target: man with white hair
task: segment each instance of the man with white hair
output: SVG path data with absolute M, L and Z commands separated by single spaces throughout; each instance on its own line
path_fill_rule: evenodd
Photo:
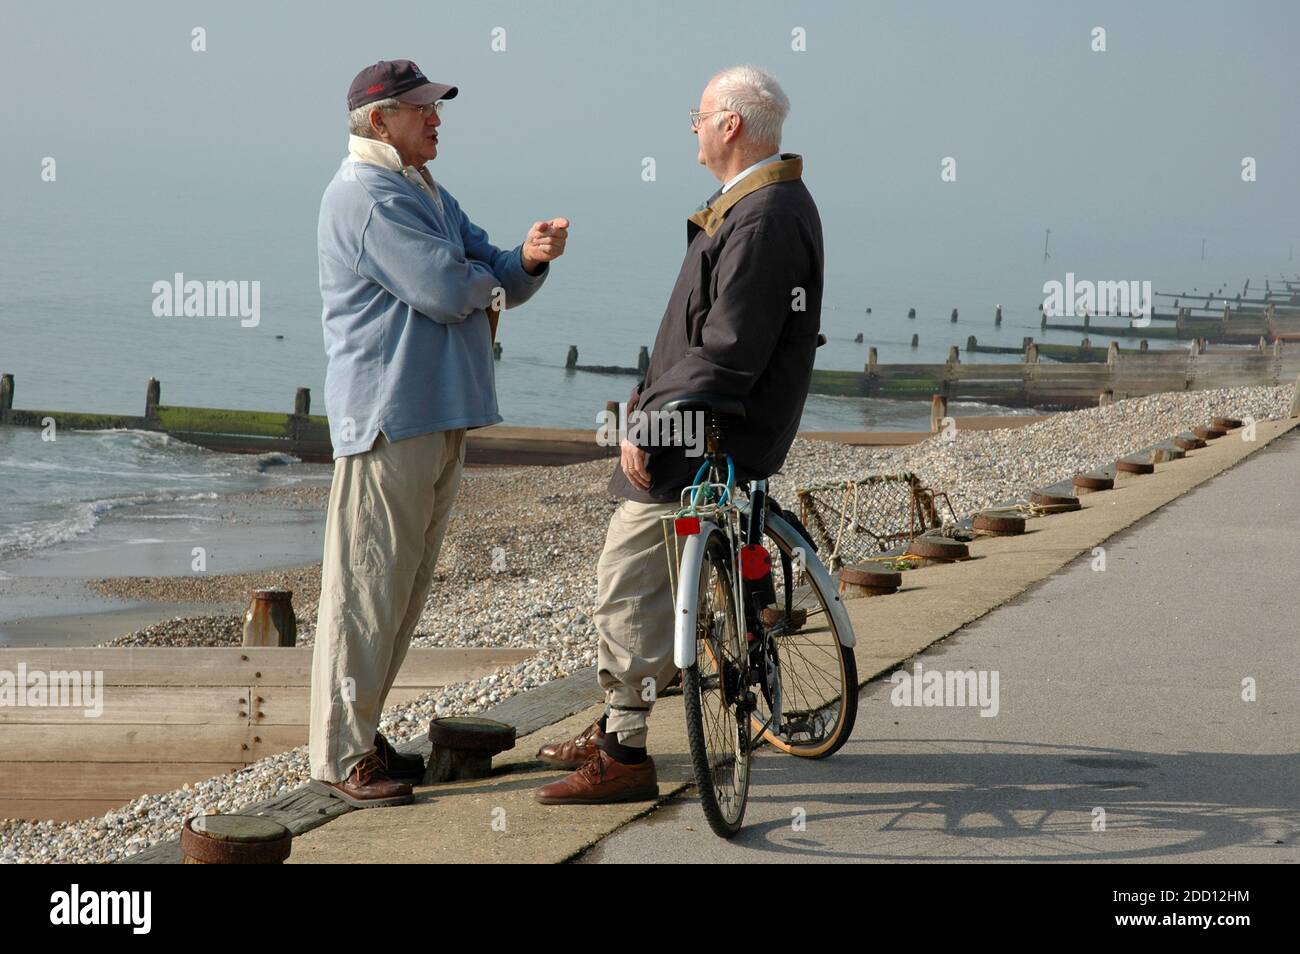
M 325 394 L 335 465 L 328 506 L 312 675 L 309 745 L 312 788 L 361 808 L 408 803 L 425 767 L 418 756 L 402 756 L 378 730 L 380 715 L 424 608 L 464 462 L 466 430 L 500 422 L 494 384 L 492 313 L 521 304 L 533 295 L 566 245 L 567 219 L 534 222 L 523 243 L 508 251 L 495 247 L 425 167 L 437 156 L 442 102 L 457 96 L 457 87 L 432 82 L 409 60 L 380 61 L 357 74 L 348 93 L 349 153 L 323 195 L 318 226 L 319 269 L 327 363 Z
M 818 338 L 823 278 L 823 249 L 819 213 L 802 180 L 802 157 L 780 151 L 781 133 L 790 103 L 774 78 L 757 67 L 741 66 L 720 72 L 708 83 L 690 120 L 699 142 L 699 160 L 723 186 L 688 219 L 686 255 L 660 326 L 645 379 L 633 389 L 628 411 L 653 412 L 675 398 L 703 392 L 741 400 L 746 420 L 728 427 L 725 446 L 735 459 L 738 480 L 765 478 L 780 468 L 797 431 L 810 380 Z M 599 563 L 595 623 L 599 634 L 598 679 L 606 698 L 605 715 L 575 738 L 541 747 L 538 758 L 573 773 L 536 791 L 543 804 L 594 804 L 652 799 L 658 794 L 654 763 L 647 753 L 648 718 L 657 694 L 674 678 L 672 594 L 661 517 L 678 509 L 680 490 L 689 485 L 700 462 L 683 447 L 642 447 L 625 438 L 609 490 L 624 499 L 612 517 Z

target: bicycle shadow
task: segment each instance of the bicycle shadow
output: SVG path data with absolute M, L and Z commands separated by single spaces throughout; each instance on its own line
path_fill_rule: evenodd
M 828 761 L 795 763 L 773 752 L 754 760 L 749 815 L 744 829 L 728 844 L 757 851 L 855 861 L 936 861 L 943 860 L 1095 862 L 1152 860 L 1245 845 L 1280 848 L 1277 860 L 1293 859 L 1300 836 L 1300 798 L 1293 781 L 1300 776 L 1300 753 L 1269 755 L 1187 752 L 1172 755 L 1112 748 L 985 740 L 865 740 L 854 740 Z M 859 750 L 880 744 L 980 746 L 994 751 L 873 754 Z M 788 806 L 777 819 L 753 820 L 779 806 Z M 1098 809 L 1104 810 L 1104 829 L 1097 831 Z M 798 809 L 804 810 L 803 825 L 795 825 Z M 781 787 L 801 789 L 798 793 L 781 794 Z

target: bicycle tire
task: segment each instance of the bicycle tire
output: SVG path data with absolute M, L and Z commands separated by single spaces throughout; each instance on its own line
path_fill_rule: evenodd
M 734 616 L 734 583 L 732 579 L 730 548 L 723 536 L 716 532 L 710 534 L 703 547 L 699 568 L 683 566 L 682 571 L 699 573 L 701 578 L 696 610 L 696 661 L 683 671 L 683 693 L 688 745 L 702 808 L 711 829 L 721 838 L 731 838 L 741 829 L 746 808 L 750 776 L 749 719 L 737 717 L 726 687 L 726 643 L 732 643 L 732 653 L 743 662 L 748 660 L 744 637 L 736 631 Z M 704 578 L 706 572 L 719 583 L 724 591 L 721 595 L 732 632 L 718 638 L 712 630 L 716 623 L 715 612 L 711 602 L 705 622 L 705 601 L 712 596 Z M 720 742 L 720 730 L 733 733 L 730 754 L 735 759 L 731 771 L 732 795 L 719 791 L 719 770 L 726 767 L 725 761 L 716 760 L 710 746 Z M 731 711 L 730 726 L 711 725 L 707 711 L 715 703 Z M 702 669 L 702 663 L 717 672 L 717 679 L 706 669 Z M 743 679 L 737 681 L 743 689 Z
M 763 739 L 778 750 L 797 757 L 817 759 L 829 757 L 841 748 L 849 738 L 856 720 L 859 688 L 854 648 L 844 645 L 829 607 L 838 594 L 823 592 L 810 575 L 808 585 L 817 600 L 819 611 L 814 613 L 811 606 L 804 606 L 809 610 L 798 629 L 787 636 L 775 637 L 782 672 L 783 696 L 787 686 L 797 691 L 797 666 L 791 665 L 787 671 L 787 661 L 794 662 L 797 644 L 793 637 L 803 634 L 806 640 L 811 634 L 809 623 L 816 627 L 818 617 L 827 623 L 829 635 L 820 637 L 821 653 L 835 662 L 840 703 L 833 726 L 821 737 L 803 742 L 782 736 L 770 728 L 764 731 Z M 816 559 L 812 544 L 800 535 L 789 520 L 793 539 L 784 539 L 767 523 L 764 536 L 789 556 L 797 548 L 802 548 L 806 559 Z M 778 584 L 778 609 L 782 604 L 784 594 L 791 581 L 785 577 L 787 565 L 773 553 L 774 574 L 780 571 L 782 578 Z M 758 732 L 769 713 L 764 705 L 760 713 L 756 713 L 751 729 Z M 804 663 L 805 673 L 811 673 L 811 664 Z M 796 692 L 790 692 L 789 698 L 797 698 Z M 792 678 L 785 678 L 788 670 Z

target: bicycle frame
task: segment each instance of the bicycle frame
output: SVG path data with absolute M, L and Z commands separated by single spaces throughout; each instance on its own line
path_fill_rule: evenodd
M 700 532 L 686 537 L 679 565 L 675 612 L 674 643 L 674 663 L 683 670 L 696 662 L 697 613 L 701 567 L 707 543 L 714 533 L 728 536 L 723 521 L 731 522 L 730 540 L 744 540 L 739 528 L 740 514 L 750 514 L 754 500 L 762 501 L 765 508 L 766 480 L 751 481 L 751 499 L 741 504 L 734 501 L 734 464 L 727 454 L 728 475 L 726 484 L 700 479 L 707 478 L 711 461 L 702 465 L 694 483 L 682 492 L 682 501 L 691 500 L 690 508 L 700 519 Z M 807 540 L 778 514 L 766 511 L 762 519 L 773 535 L 795 552 L 802 551 L 804 569 L 824 597 L 842 646 L 851 647 L 856 644 L 852 627 L 833 580 Z M 743 590 L 739 548 L 732 546 L 732 574 L 736 596 L 731 607 L 739 633 L 746 632 L 742 594 Z M 718 488 L 719 502 L 700 513 L 698 507 L 705 494 L 704 487 Z M 763 524 L 751 518 L 748 529 L 761 537 Z

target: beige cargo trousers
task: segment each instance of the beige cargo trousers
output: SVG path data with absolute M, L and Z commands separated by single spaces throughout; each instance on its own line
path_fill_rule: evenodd
M 671 681 L 677 671 L 673 659 L 674 631 L 674 606 L 666 547 L 661 518 L 680 509 L 679 503 L 643 503 L 624 499 L 613 514 L 597 568 L 597 603 L 593 619 L 599 635 L 598 656 L 598 681 L 606 696 L 606 733 L 616 733 L 619 743 L 644 748 L 648 736 L 647 721 L 658 694 Z
M 336 459 L 327 512 L 321 586 L 312 665 L 309 744 L 310 777 L 330 782 L 343 782 L 357 763 L 375 748 L 374 739 L 387 696 L 406 655 L 412 634 L 428 598 L 439 551 L 461 478 L 465 453 L 464 428 L 426 434 L 390 443 L 381 432 L 369 451 Z

